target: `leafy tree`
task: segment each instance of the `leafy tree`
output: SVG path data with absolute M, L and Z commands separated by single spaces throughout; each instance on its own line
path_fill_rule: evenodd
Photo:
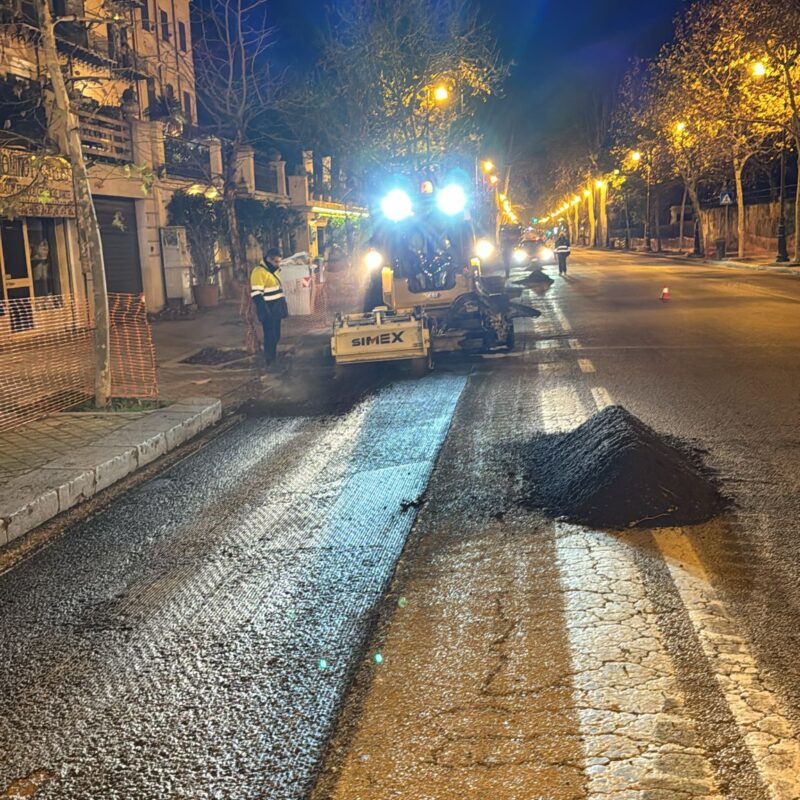
M 479 17 L 473 0 L 445 0 L 432 4 L 424 0 L 355 0 L 334 5 L 328 31 L 322 46 L 322 67 L 311 87 L 313 114 L 325 127 L 317 135 L 344 163 L 348 172 L 362 178 L 371 173 L 398 170 L 417 170 L 451 153 L 477 154 L 480 138 L 477 112 L 486 99 L 498 92 L 507 71 L 498 54 L 494 40 Z
M 202 193 L 192 194 L 182 190 L 175 192 L 167 206 L 167 211 L 170 224 L 183 226 L 187 233 L 187 240 L 192 258 L 194 277 L 199 285 L 215 284 L 219 271 L 215 258 L 215 250 L 218 243 L 227 233 L 227 220 L 224 205 L 220 200 L 207 199 Z

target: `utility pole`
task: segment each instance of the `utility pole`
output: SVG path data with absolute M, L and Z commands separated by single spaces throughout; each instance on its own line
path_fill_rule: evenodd
M 58 56 L 54 31 L 55 25 L 48 0 L 35 0 L 41 36 L 41 51 L 53 91 L 53 116 L 57 117 L 58 136 L 61 148 L 71 164 L 81 256 L 89 261 L 92 279 L 92 303 L 95 327 L 95 402 L 98 407 L 105 407 L 110 400 L 111 390 L 109 313 L 102 245 L 81 143 L 78 119 L 71 109 L 70 101 Z
M 646 167 L 646 209 L 644 225 L 645 251 L 652 252 L 651 228 L 650 229 L 651 213 L 651 177 L 652 167 L 648 153 Z

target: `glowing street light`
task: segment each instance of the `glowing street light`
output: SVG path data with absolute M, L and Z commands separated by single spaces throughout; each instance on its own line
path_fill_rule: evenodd
M 499 182 L 499 179 L 497 175 L 490 175 L 489 180 L 490 184 L 495 185 Z
M 495 168 L 495 164 L 490 160 L 486 160 L 482 162 L 482 167 L 485 173 L 489 173 L 493 172 Z
M 751 70 L 752 69 L 753 76 L 758 78 L 766 76 L 766 67 L 764 63 L 760 61 L 753 63 Z
M 595 185 L 597 189 L 601 189 L 605 188 L 606 184 L 606 181 L 602 179 L 598 179 L 595 181 Z
M 631 160 L 638 163 L 642 158 L 642 153 L 639 151 L 633 151 L 631 154 Z
M 675 125 L 675 129 L 677 133 L 683 133 L 686 129 L 686 123 L 682 121 L 680 121 Z
M 589 198 L 591 194 L 590 190 L 589 189 L 585 189 L 583 192 L 583 197 L 585 198 Z
M 433 98 L 436 102 L 441 103 L 447 102 L 449 98 L 450 93 L 448 87 L 444 85 L 439 85 L 434 88 L 433 93 Z

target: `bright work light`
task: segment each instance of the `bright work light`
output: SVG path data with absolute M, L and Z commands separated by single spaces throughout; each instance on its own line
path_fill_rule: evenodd
M 475 248 L 475 252 L 478 257 L 483 260 L 488 259 L 494 253 L 495 247 L 488 239 L 481 239 L 477 241 Z
M 528 256 L 525 250 L 521 249 L 515 249 L 512 255 L 513 261 L 518 264 L 523 264 L 528 260 Z
M 378 251 L 374 249 L 370 249 L 364 256 L 364 262 L 366 267 L 371 271 L 379 268 L 383 265 L 384 261 L 383 255 Z
M 450 184 L 439 191 L 436 198 L 437 205 L 440 211 L 449 216 L 453 216 L 462 212 L 466 206 L 467 202 L 467 197 L 463 188 L 457 184 Z
M 396 222 L 402 221 L 412 215 L 413 211 L 411 199 L 407 193 L 400 189 L 393 189 L 381 201 L 380 205 L 383 213 L 389 220 Z

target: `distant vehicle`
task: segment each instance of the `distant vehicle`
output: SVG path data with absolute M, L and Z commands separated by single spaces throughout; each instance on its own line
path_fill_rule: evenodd
M 541 267 L 547 265 L 554 264 L 556 261 L 554 250 L 548 244 L 546 240 L 542 238 L 536 239 L 526 239 L 519 243 L 519 249 L 524 250 L 528 255 L 532 262 Z

